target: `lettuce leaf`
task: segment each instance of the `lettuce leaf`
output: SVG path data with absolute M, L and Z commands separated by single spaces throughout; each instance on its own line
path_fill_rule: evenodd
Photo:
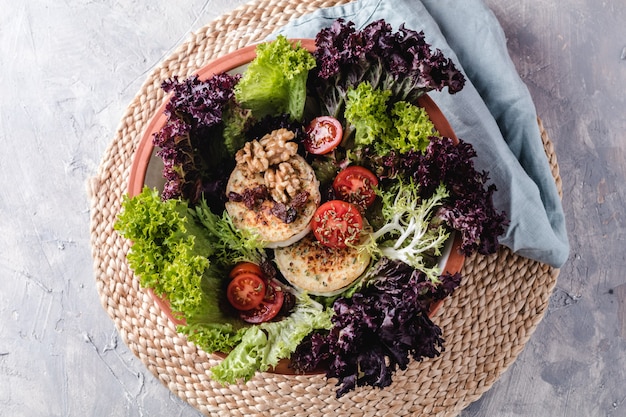
M 345 114 L 346 122 L 352 126 L 355 132 L 355 147 L 362 147 L 377 144 L 390 135 L 393 128 L 392 121 L 389 116 L 387 103 L 391 95 L 391 91 L 387 90 L 374 90 L 369 82 L 363 82 L 355 88 L 350 88 L 347 93 L 347 98 Z
M 246 132 L 256 123 L 256 119 L 252 116 L 252 112 L 248 109 L 245 109 L 238 105 L 231 103 L 223 113 L 222 122 L 224 127 L 223 132 L 224 145 L 229 155 L 234 156 L 238 150 L 244 146 L 247 140 L 246 136 Z
M 153 144 L 159 148 L 157 155 L 164 161 L 163 175 L 166 181 L 162 194 L 165 199 L 182 197 L 194 205 L 204 194 L 216 207 L 220 206 L 223 189 L 234 164 L 232 148 L 236 147 L 240 140 L 241 131 L 250 121 L 249 111 L 239 108 L 234 101 L 233 89 L 240 75 L 217 74 L 206 80 L 200 80 L 196 75 L 183 80 L 174 77 L 163 82 L 162 89 L 170 95 L 164 113 L 167 117 L 166 124 L 153 136 Z M 224 117 L 232 125 L 225 134 L 229 137 L 225 144 L 224 133 Z
M 201 300 L 195 307 L 187 306 L 184 311 L 185 324 L 177 327 L 178 332 L 186 335 L 189 340 L 207 352 L 229 352 L 240 342 L 242 335 L 249 326 L 233 314 L 228 313 L 230 309 L 225 298 L 225 292 L 222 278 L 226 274 L 220 269 L 215 269 L 210 265 L 207 270 L 203 273 L 200 286 L 201 290 Z
M 257 56 L 249 65 L 242 77 L 235 87 L 234 91 L 236 100 L 244 107 L 251 109 L 254 116 L 259 119 L 265 116 L 285 113 L 289 114 L 296 120 L 302 120 L 306 98 L 306 85 L 309 71 L 315 67 L 315 60 L 312 54 L 302 47 L 300 42 L 292 44 L 286 37 L 279 35 L 274 41 L 259 44 L 256 49 Z
M 334 304 L 333 326 L 330 331 L 317 331 L 307 336 L 291 357 L 293 368 L 302 371 L 310 371 L 323 364 L 327 366 L 327 378 L 338 378 L 338 398 L 356 387 L 365 385 L 383 388 L 391 384 L 393 374 L 399 369 L 405 370 L 411 359 L 418 361 L 438 356 L 443 349 L 442 331 L 428 316 L 429 305 L 435 300 L 440 300 L 451 294 L 460 284 L 461 278 L 459 274 L 444 274 L 441 278 L 441 284 L 436 285 L 421 272 L 402 262 L 383 258 L 375 264 L 371 273 L 372 277 L 364 287 L 350 297 L 339 298 Z
M 208 257 L 213 254 L 213 247 L 202 227 L 195 222 L 186 203 L 176 199 L 162 201 L 157 190 L 145 187 L 142 193 L 132 198 L 124 196 L 123 209 L 118 216 L 114 228 L 124 237 L 134 242 L 127 255 L 129 265 L 139 278 L 142 287 L 153 289 L 157 295 L 168 294 L 168 298 L 173 310 L 178 311 L 187 308 L 194 308 L 201 302 L 202 294 L 200 287 L 201 277 L 210 264 Z
M 229 351 L 241 340 L 241 330 L 248 326 L 234 314 L 229 313 L 223 282 L 227 268 L 240 259 L 258 259 L 261 253 L 253 236 L 245 235 L 233 227 L 227 215 L 218 216 L 210 212 L 204 203 L 192 210 L 185 201 L 178 199 L 162 200 L 157 190 L 145 187 L 142 193 L 132 198 L 125 195 L 122 208 L 113 227 L 124 237 L 133 242 L 127 257 L 130 267 L 139 278 L 141 287 L 152 289 L 157 295 L 167 298 L 174 316 L 187 321 L 177 329 L 208 352 Z
M 220 265 L 231 267 L 239 262 L 245 261 L 260 264 L 265 257 L 264 249 L 265 243 L 260 239 L 259 235 L 247 229 L 240 229 L 235 226 L 231 218 L 225 210 L 221 216 L 212 212 L 205 200 L 201 200 L 195 208 L 195 218 L 207 229 L 203 232 L 213 237 L 212 242 L 212 259 Z
M 354 132 L 354 147 L 361 148 L 369 146 L 373 147 L 376 153 L 383 156 L 393 151 L 404 153 L 411 151 L 425 151 L 431 139 L 437 132 L 425 109 L 403 100 L 391 102 L 391 91 L 387 90 L 376 89 L 368 82 L 364 82 L 355 87 L 349 87 L 346 96 L 345 118 L 347 123 Z
M 376 257 L 383 257 L 396 261 L 400 261 L 424 273 L 428 279 L 434 283 L 439 283 L 440 269 L 436 266 L 429 267 L 429 260 L 433 257 L 439 257 L 442 249 L 449 236 L 449 232 L 443 223 L 438 225 L 434 218 L 445 199 L 450 195 L 444 186 L 440 185 L 434 195 L 427 199 L 421 198 L 418 186 L 411 181 L 405 182 L 399 181 L 388 191 L 382 193 L 382 215 L 386 223 L 371 234 L 370 249 Z
M 331 309 L 323 307 L 305 294 L 299 294 L 293 313 L 279 321 L 263 323 L 246 329 L 239 343 L 221 363 L 211 369 L 213 379 L 222 383 L 235 383 L 239 380 L 248 380 L 258 371 L 265 371 L 278 364 L 279 360 L 290 357 L 304 338 L 315 330 L 327 330 L 332 327 L 331 318 L 333 313 Z
M 314 53 L 317 64 L 309 83 L 311 89 L 317 93 L 322 111 L 326 114 L 342 119 L 348 89 L 364 82 L 370 82 L 374 88 L 391 91 L 394 99 L 414 102 L 419 96 L 433 90 L 440 91 L 447 87 L 449 93 L 454 94 L 462 89 L 466 79 L 450 59 L 445 57 L 441 51 L 433 48 L 426 42 L 424 33 L 411 30 L 402 25 L 397 32 L 393 31 L 390 25 L 381 19 L 369 24 L 361 30 L 357 30 L 353 22 L 338 19 L 329 27 L 321 30 L 316 37 L 316 49 Z
M 391 110 L 391 115 L 397 135 L 395 139 L 391 139 L 388 143 L 391 149 L 396 150 L 401 153 L 405 153 L 412 150 L 425 151 L 431 139 L 437 132 L 425 109 L 404 101 L 399 101 L 394 104 Z

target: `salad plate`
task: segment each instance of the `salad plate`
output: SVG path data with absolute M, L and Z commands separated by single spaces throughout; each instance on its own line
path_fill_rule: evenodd
M 162 160 L 156 154 L 156 150 L 153 140 L 155 134 L 159 132 L 168 119 L 165 113 L 166 101 L 159 108 L 148 124 L 139 144 L 132 163 L 129 180 L 128 193 L 130 197 L 137 195 L 147 186 L 153 188 L 162 189 L 165 181 L 162 174 L 163 166 Z M 230 53 L 211 62 L 194 73 L 203 81 L 216 74 L 223 73 L 240 73 L 244 71 L 248 63 L 256 57 L 256 43 Z M 418 99 L 417 104 L 426 110 L 429 117 L 439 133 L 456 141 L 458 140 L 454 131 L 446 118 L 434 101 L 426 93 Z M 454 274 L 461 270 L 465 257 L 459 249 L 460 243 L 458 235 L 454 234 L 445 247 L 439 260 L 439 266 L 442 271 Z M 148 290 L 156 303 L 174 324 L 178 325 L 185 323 L 173 315 L 169 304 L 166 299 L 157 295 L 150 289 Z M 299 43 L 306 49 L 312 53 L 315 49 L 315 39 L 299 38 L 290 40 Z M 273 371 L 279 373 L 290 374 L 294 372 L 288 365 L 288 361 L 283 360 Z M 431 318 L 443 304 L 443 300 L 438 300 L 431 305 L 429 312 Z
M 283 38 L 248 46 L 216 59 L 181 81 L 175 76 L 163 82 L 164 101 L 149 120 L 133 155 L 124 205 L 115 228 L 134 244 L 128 254 L 129 265 L 166 317 L 195 345 L 224 360 L 210 370 L 215 380 L 226 384 L 249 379 L 258 370 L 281 374 L 322 374 L 340 379 L 338 397 L 359 385 L 388 386 L 396 369 L 405 369 L 410 361 L 439 355 L 445 339 L 433 320 L 444 301 L 460 284 L 465 255 L 493 251 L 504 220 L 492 207 L 493 186 L 486 187 L 488 173 L 475 171 L 473 146 L 458 138 L 446 118 L 427 92 L 448 87 L 450 95 L 462 90 L 464 78 L 451 61 L 425 43 L 423 34 L 401 27 L 397 34 L 383 21 L 374 22 L 360 33 L 340 19 L 314 39 Z M 343 35 L 353 40 L 352 45 L 344 46 Z M 353 57 L 368 49 L 373 55 Z

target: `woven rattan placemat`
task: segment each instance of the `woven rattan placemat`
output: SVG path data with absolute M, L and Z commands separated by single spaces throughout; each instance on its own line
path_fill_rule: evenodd
M 125 257 L 130 245 L 114 231 L 113 225 L 128 185 L 129 172 L 136 149 L 146 126 L 165 97 L 160 87 L 162 80 L 173 75 L 185 77 L 215 58 L 262 39 L 291 19 L 318 9 L 344 3 L 349 1 L 255 0 L 210 23 L 192 36 L 153 71 L 129 107 L 112 142 L 107 149 L 97 173 L 88 185 L 91 202 L 91 240 L 97 289 L 104 307 L 115 323 L 125 343 L 156 377 L 174 393 L 207 415 L 251 416 L 256 415 L 287 416 L 411 415 L 454 416 L 489 389 L 519 354 L 542 318 L 558 275 L 557 269 L 517 256 L 504 247 L 492 256 L 474 256 L 467 259 L 462 272 L 465 279 L 460 289 L 444 305 L 433 319 L 441 326 L 445 340 L 445 351 L 436 359 L 412 363 L 407 370 L 396 374 L 393 385 L 385 389 L 358 389 L 339 399 L 335 398 L 335 381 L 320 376 L 290 376 L 267 373 L 259 374 L 246 384 L 223 386 L 209 379 L 209 368 L 218 363 L 218 358 L 208 355 L 177 333 L 175 327 L 142 288 L 128 267 Z M 557 163 L 552 145 L 539 120 L 545 147 L 560 192 L 561 186 Z

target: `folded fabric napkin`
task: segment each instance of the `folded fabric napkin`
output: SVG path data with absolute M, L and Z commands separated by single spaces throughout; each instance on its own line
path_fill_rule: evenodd
M 330 25 L 339 17 L 353 22 L 358 30 L 373 21 L 383 19 L 397 30 L 403 22 L 408 29 L 424 32 L 427 42 L 443 51 L 467 77 L 467 83 L 461 92 L 451 95 L 446 91 L 429 93 L 449 121 L 458 137 L 473 145 L 478 155 L 475 161 L 476 169 L 490 172 L 490 179 L 499 190 L 493 195 L 496 209 L 507 212 L 510 223 L 500 242 L 519 255 L 558 267 L 565 263 L 570 252 L 563 210 L 542 143 L 534 104 L 526 86 L 520 78 L 509 56 L 503 31 L 496 17 L 481 0 L 358 0 L 347 4 L 319 10 L 292 21 L 271 36 L 282 34 L 288 37 L 314 38 L 319 30 Z

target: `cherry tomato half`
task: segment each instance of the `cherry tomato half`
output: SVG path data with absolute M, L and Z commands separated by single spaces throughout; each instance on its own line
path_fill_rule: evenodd
M 280 285 L 272 281 L 270 281 L 268 285 L 268 293 L 271 293 L 271 296 L 265 297 L 259 305 L 252 309 L 239 312 L 240 318 L 245 321 L 252 324 L 259 324 L 273 319 L 281 310 L 285 298 L 284 291 Z
M 316 211 L 311 222 L 311 226 L 316 239 L 325 246 L 333 248 L 341 248 L 345 247 L 349 244 L 354 244 L 358 242 L 361 230 L 363 229 L 363 219 L 358 208 L 354 204 L 339 200 L 331 200 L 321 205 Z
M 360 207 L 365 208 L 369 207 L 374 201 L 376 197 L 375 189 L 378 185 L 378 179 L 371 171 L 366 168 L 359 166 L 350 166 L 338 173 L 333 182 L 333 188 L 338 198 L 345 201 L 352 203 Z
M 253 309 L 260 305 L 266 293 L 266 284 L 262 278 L 254 274 L 244 272 L 234 277 L 227 287 L 227 298 L 233 307 L 238 310 L 245 311 Z
M 250 273 L 258 276 L 262 278 L 263 277 L 263 273 L 259 265 L 251 262 L 240 262 L 233 267 L 230 272 L 228 276 L 232 279 L 238 275 L 242 273 Z
M 321 155 L 326 154 L 330 152 L 341 143 L 343 135 L 343 129 L 341 123 L 336 119 L 330 116 L 321 116 L 312 120 L 308 127 L 306 129 L 306 136 L 304 140 L 304 147 L 309 153 Z

